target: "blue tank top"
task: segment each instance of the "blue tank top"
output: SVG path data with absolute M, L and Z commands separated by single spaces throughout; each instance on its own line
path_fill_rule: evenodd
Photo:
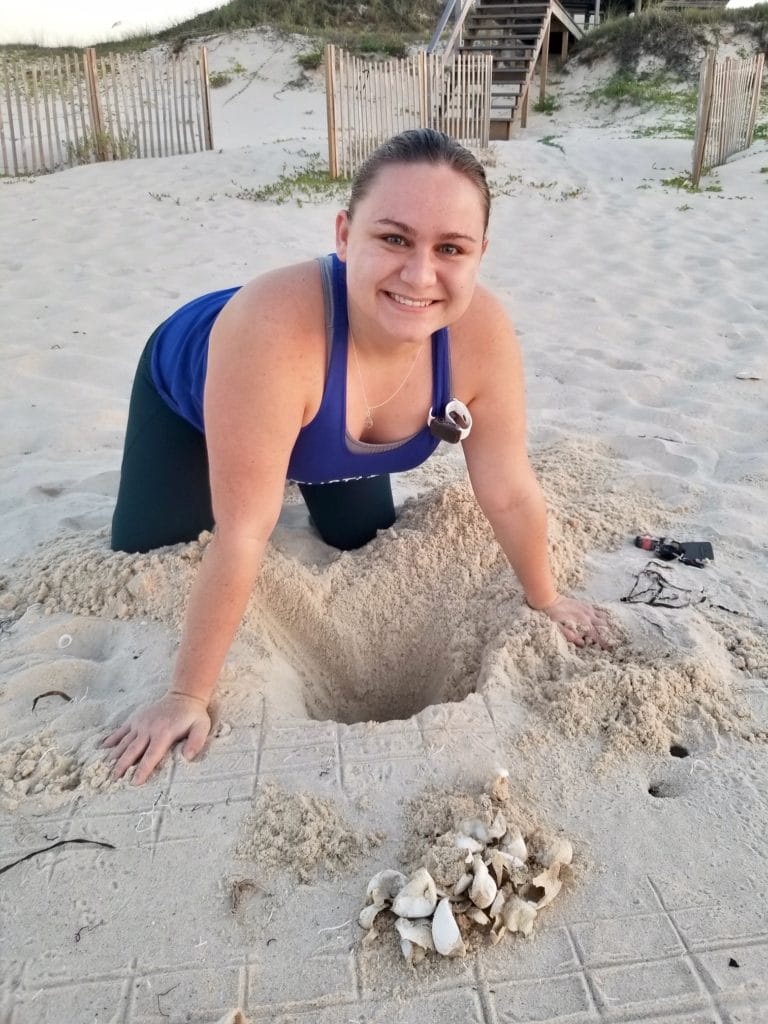
M 426 422 L 429 409 L 424 409 L 424 425 L 417 433 L 402 441 L 385 444 L 369 444 L 352 439 L 346 430 L 346 393 L 348 342 L 348 325 L 345 264 L 332 254 L 319 260 L 326 311 L 326 331 L 330 351 L 324 392 L 317 414 L 299 433 L 289 460 L 287 479 L 299 483 L 326 483 L 403 471 L 421 464 L 430 456 L 440 442 L 430 432 Z M 210 331 L 218 313 L 239 288 L 230 288 L 205 295 L 185 305 L 160 326 L 154 336 L 150 362 L 150 372 L 157 391 L 169 407 L 203 433 L 203 398 Z M 449 337 L 448 330 L 444 328 L 432 335 L 432 409 L 439 415 L 451 396 Z

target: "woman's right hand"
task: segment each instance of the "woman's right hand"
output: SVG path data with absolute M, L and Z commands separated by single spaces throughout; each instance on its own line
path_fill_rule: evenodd
M 207 702 L 201 698 L 171 692 L 152 704 L 135 712 L 125 724 L 106 737 L 101 745 L 112 749 L 112 757 L 115 762 L 112 774 L 115 779 L 120 779 L 131 766 L 137 765 L 133 780 L 133 785 L 142 785 L 172 746 L 178 741 L 187 737 L 181 753 L 190 761 L 201 751 L 211 728 L 211 721 L 207 711 Z

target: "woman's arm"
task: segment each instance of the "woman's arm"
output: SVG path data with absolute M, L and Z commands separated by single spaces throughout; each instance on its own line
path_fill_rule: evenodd
M 210 728 L 207 707 L 223 663 L 248 602 L 268 539 L 279 516 L 290 454 L 323 372 L 325 351 L 316 356 L 309 336 L 316 302 L 320 303 L 319 321 L 322 325 L 322 298 L 316 269 L 311 264 L 270 275 L 246 287 L 224 308 L 212 331 L 205 391 L 204 410 L 215 530 L 190 594 L 180 646 L 168 694 L 159 701 L 135 713 L 127 723 L 104 741 L 115 757 L 114 776 L 121 777 L 133 764 L 137 765 L 134 782 L 141 785 L 176 741 L 188 735 L 183 754 L 193 758 L 201 749 Z
M 586 641 L 600 642 L 599 627 L 604 615 L 590 606 L 559 594 L 553 578 L 548 549 L 546 503 L 527 455 L 524 383 L 521 354 L 514 332 L 505 313 L 496 300 L 483 292 L 479 303 L 461 329 L 464 335 L 462 347 L 472 353 L 473 379 L 470 386 L 473 395 L 470 405 L 474 425 L 463 446 L 473 491 L 523 589 L 527 603 L 556 621 L 567 638 L 580 646 Z

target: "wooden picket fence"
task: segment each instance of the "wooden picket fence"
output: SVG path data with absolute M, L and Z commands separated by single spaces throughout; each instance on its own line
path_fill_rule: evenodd
M 207 52 L 202 46 L 197 52 L 164 58 L 152 53 L 96 55 L 94 48 L 40 59 L 34 62 L 5 60 L 0 63 L 0 154 L 2 175 L 16 176 L 49 171 L 95 161 L 165 156 L 213 148 Z
M 696 127 L 693 155 L 692 183 L 698 185 L 704 168 L 721 165 L 732 155 L 748 148 L 752 142 L 759 103 L 765 56 L 761 53 L 746 60 L 726 59 L 718 64 L 715 53 L 709 53 L 701 66 Z
M 484 149 L 489 143 L 492 56 L 485 53 L 457 55 L 446 60 L 442 55 L 421 51 L 414 56 L 400 60 L 368 61 L 360 59 L 332 45 L 327 45 L 325 53 L 326 85 L 330 173 L 332 177 L 351 177 L 370 153 L 390 136 L 411 128 L 428 127 L 443 131 L 470 148 Z

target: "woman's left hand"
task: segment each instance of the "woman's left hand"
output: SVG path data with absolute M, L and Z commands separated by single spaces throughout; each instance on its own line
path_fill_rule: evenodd
M 607 613 L 591 604 L 560 595 L 554 602 L 540 610 L 555 622 L 566 639 L 580 647 L 593 644 L 604 648 L 610 646 L 607 632 L 609 621 Z

